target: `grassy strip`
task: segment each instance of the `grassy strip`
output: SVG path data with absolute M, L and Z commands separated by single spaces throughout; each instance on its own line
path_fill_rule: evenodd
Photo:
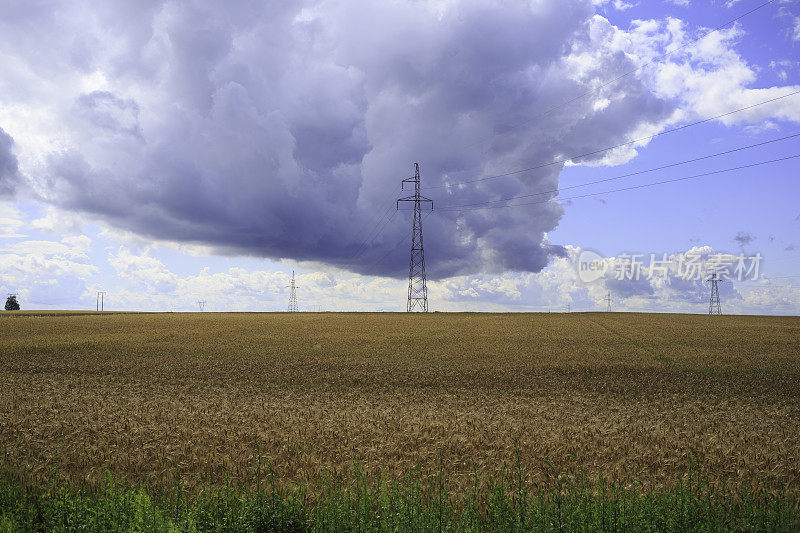
M 130 487 L 109 478 L 104 488 L 93 493 L 71 491 L 65 488 L 33 492 L 12 481 L 0 481 L 0 532 L 24 531 L 456 531 L 800 531 L 800 507 L 791 494 L 758 494 L 742 489 L 735 494 L 713 488 L 704 477 L 695 474 L 671 488 L 647 491 L 640 485 L 622 487 L 600 479 L 589 486 L 584 477 L 558 478 L 549 489 L 531 491 L 520 477 L 478 484 L 458 503 L 449 495 L 441 475 L 426 481 L 413 474 L 400 483 L 369 482 L 357 471 L 348 479 L 334 478 L 326 480 L 323 491 L 312 501 L 303 488 L 281 489 L 271 475 L 265 484 L 250 488 L 228 486 L 187 499 L 178 489 L 171 495 L 155 499 L 142 488 Z

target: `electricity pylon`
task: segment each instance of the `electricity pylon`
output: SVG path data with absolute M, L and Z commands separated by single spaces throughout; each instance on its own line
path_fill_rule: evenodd
M 207 303 L 206 300 L 198 300 L 197 302 L 200 312 L 203 312 L 206 304 Z
M 709 279 L 711 283 L 711 293 L 709 305 L 709 314 L 712 315 L 714 314 L 721 315 L 721 308 L 718 284 L 719 278 L 715 270 Z
M 96 304 L 96 310 L 99 311 L 103 311 L 104 309 L 104 295 L 107 291 L 97 291 Z
M 610 291 L 608 291 L 605 299 L 607 303 L 606 313 L 611 311 L 612 301 L 610 293 Z
M 426 274 L 425 269 L 421 209 L 421 202 L 429 202 L 433 211 L 433 201 L 420 195 L 420 180 L 419 165 L 415 162 L 415 177 L 402 180 L 401 185 L 401 191 L 406 183 L 414 183 L 414 195 L 397 199 L 397 209 L 399 209 L 399 202 L 414 202 L 414 211 L 412 231 L 412 241 L 409 272 L 409 284 L 408 291 L 407 312 L 417 311 L 428 312 L 427 289 Z
M 292 271 L 292 275 L 290 287 L 290 294 L 288 306 L 288 312 L 299 312 L 298 307 L 296 294 L 295 273 L 296 272 Z

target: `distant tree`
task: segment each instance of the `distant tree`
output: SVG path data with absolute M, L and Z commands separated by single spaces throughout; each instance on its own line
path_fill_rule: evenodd
M 5 305 L 5 310 L 10 311 L 15 311 L 20 310 L 19 304 L 15 295 L 10 295 L 7 299 Z

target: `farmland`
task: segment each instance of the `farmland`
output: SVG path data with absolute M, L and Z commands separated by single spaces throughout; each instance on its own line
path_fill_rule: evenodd
M 31 485 L 100 486 L 105 473 L 158 490 L 179 483 L 190 494 L 224 482 L 251 483 L 255 472 L 271 468 L 281 482 L 315 488 L 326 473 L 346 473 L 358 464 L 368 479 L 397 480 L 414 468 L 424 477 L 442 470 L 455 494 L 513 464 L 523 464 L 524 478 L 534 486 L 546 486 L 556 473 L 580 470 L 622 482 L 637 480 L 652 487 L 669 486 L 687 476 L 689 462 L 699 462 L 712 483 L 800 493 L 800 319 L 786 318 L 595 313 L 555 314 L 181 314 L 50 313 L 25 312 L 0 314 L 0 441 L 2 477 Z

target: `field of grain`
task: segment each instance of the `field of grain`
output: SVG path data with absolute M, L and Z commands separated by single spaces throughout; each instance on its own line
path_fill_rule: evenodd
M 578 468 L 621 481 L 639 479 L 646 485 L 669 485 L 687 474 L 690 460 L 698 460 L 714 482 L 780 488 L 800 495 L 800 318 L 784 318 L 596 313 L 550 314 L 222 314 L 6 313 L 0 314 L 0 476 L 35 484 L 99 485 L 105 473 L 155 487 L 167 487 L 179 482 L 192 492 L 227 480 L 248 483 L 271 466 L 280 479 L 313 487 L 324 473 L 342 473 L 359 464 L 370 478 L 396 479 L 415 467 L 425 476 L 442 470 L 455 491 L 520 461 L 529 482 L 547 485 L 560 471 Z

